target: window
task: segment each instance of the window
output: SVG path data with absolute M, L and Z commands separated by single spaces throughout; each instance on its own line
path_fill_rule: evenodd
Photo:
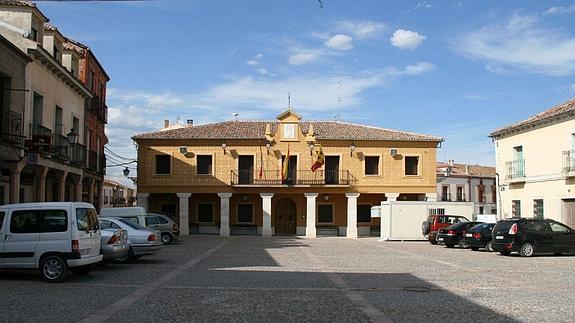
M 213 221 L 213 204 L 204 203 L 200 203 L 198 206 L 198 222 L 207 223 L 212 223 Z
M 485 187 L 478 187 L 478 202 L 481 203 L 485 203 L 484 188 Z
M 484 214 L 484 207 L 479 207 L 479 214 Z
M 79 119 L 75 117 L 73 117 L 72 120 L 72 124 L 73 128 L 72 129 L 74 134 L 78 135 L 79 136 L 80 134 L 80 130 Z M 77 138 L 79 139 L 79 137 Z
M 0 231 L 2 228 L 5 215 L 5 212 L 0 212 Z
M 24 233 L 40 233 L 41 210 L 26 210 L 24 211 L 13 211 L 10 224 L 10 232 L 15 234 Z
M 68 216 L 66 210 L 43 210 L 42 232 L 66 232 L 68 228 Z
M 53 47 L 53 56 L 58 62 L 59 58 L 59 51 L 57 46 L 55 44 Z
M 212 173 L 212 156 L 210 155 L 198 155 L 197 158 L 197 174 L 207 175 L 211 175 Z
M 332 223 L 333 221 L 333 205 L 329 204 L 322 204 L 318 205 L 318 222 L 322 223 Z
M 367 223 L 371 222 L 371 205 L 357 205 L 357 222 L 359 223 L 364 222 L 362 223 Z
M 550 222 L 550 226 L 552 231 L 555 232 L 564 232 L 562 233 L 570 232 L 570 229 L 566 226 L 556 222 Z
M 86 231 L 86 232 L 98 230 L 99 227 L 97 215 L 95 209 L 91 208 L 77 208 L 76 211 L 76 217 L 77 229 L 80 231 Z
M 533 199 L 534 217 L 538 219 L 543 219 L 544 217 L 544 204 L 543 199 L 535 199 L 534 201 Z
M 32 27 L 31 29 L 30 38 L 35 41 L 38 41 L 38 31 L 34 28 Z
M 250 204 L 239 204 L 238 207 L 238 223 L 252 223 L 253 221 L 253 206 Z
M 449 191 L 449 186 L 445 185 L 443 186 L 442 187 L 442 195 L 441 200 L 444 201 L 448 201 L 450 200 Z
M 158 216 L 157 218 L 160 224 L 168 224 L 169 222 L 169 221 L 162 217 Z
M 171 159 L 169 155 L 157 155 L 155 156 L 156 160 L 156 174 L 159 175 L 169 175 L 171 172 Z
M 146 224 L 146 226 L 153 225 L 158 225 L 159 223 L 158 218 L 155 216 L 148 216 L 145 218 Z
M 463 191 L 463 187 L 462 186 L 458 186 L 457 189 L 457 201 L 465 201 L 465 196 Z
M 492 203 L 496 203 L 496 199 L 497 193 L 496 187 L 494 184 L 491 188 L 492 195 L 491 197 Z
M 366 156 L 365 159 L 365 175 L 379 175 L 379 156 Z
M 409 157 L 405 157 L 405 175 L 418 175 L 418 169 L 419 157 L 413 156 Z
M 513 200 L 512 203 L 512 213 L 513 217 L 521 217 L 521 201 L 519 200 Z

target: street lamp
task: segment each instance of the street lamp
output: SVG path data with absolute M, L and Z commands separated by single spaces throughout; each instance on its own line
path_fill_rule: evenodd
M 353 143 L 350 145 L 350 157 L 354 156 L 353 155 L 353 151 L 354 151 L 356 147 L 355 143 L 351 142 Z
M 125 169 L 123 171 L 124 176 L 127 177 L 128 177 L 128 176 L 130 172 L 131 171 L 127 168 L 129 167 L 125 167 Z
M 74 132 L 74 129 L 71 129 L 69 133 L 66 136 L 67 141 L 71 144 L 75 144 L 76 143 L 79 136 L 78 133 Z

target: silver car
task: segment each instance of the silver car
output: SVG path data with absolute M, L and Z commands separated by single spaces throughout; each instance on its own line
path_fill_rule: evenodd
M 119 228 L 118 229 L 110 227 L 108 227 L 108 223 L 103 223 L 99 220 L 101 231 L 101 253 L 103 256 L 103 262 L 123 262 L 127 260 L 129 254 L 130 246 L 128 242 L 127 235 L 127 231 Z
M 173 219 L 168 216 L 162 214 L 154 213 L 148 213 L 145 218 L 146 226 L 161 231 L 161 239 L 164 244 L 169 244 L 179 239 L 179 227 L 177 223 Z
M 159 231 L 144 227 L 128 220 L 120 218 L 107 217 L 105 218 L 99 218 L 101 225 L 108 226 L 112 228 L 119 228 L 127 231 L 127 235 L 129 247 L 128 259 L 137 259 L 144 255 L 151 254 L 159 251 L 163 246 L 160 236 L 160 232 Z

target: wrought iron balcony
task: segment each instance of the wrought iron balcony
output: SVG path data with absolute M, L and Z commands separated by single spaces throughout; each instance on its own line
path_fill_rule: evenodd
M 567 176 L 568 177 L 574 177 L 575 175 L 575 150 L 568 150 L 562 152 L 563 157 L 562 159 L 563 163 L 563 167 L 562 171 L 563 175 Z
M 65 161 L 69 160 L 69 146 L 68 142 L 67 137 L 59 134 L 56 134 L 53 136 L 54 138 L 52 150 L 52 158 Z
M 519 182 L 524 181 L 525 177 L 526 177 L 525 168 L 525 160 L 523 159 L 519 159 L 508 162 L 506 162 L 506 167 L 507 171 L 506 176 L 506 180 L 512 182 Z
M 333 185 L 354 186 L 357 180 L 346 170 L 317 170 L 313 172 L 310 170 L 301 170 L 289 172 L 286 178 L 282 180 L 281 170 L 265 170 L 260 172 L 256 170 L 235 170 L 231 172 L 231 185 L 256 185 L 261 186 L 272 185 Z
M 84 145 L 79 144 L 75 143 L 77 144 L 71 144 L 70 147 L 70 163 L 71 165 L 83 167 L 85 165 L 86 161 L 86 149 Z
M 10 111 L 7 118 L 3 118 L 1 126 L 1 136 L 0 138 L 2 141 L 18 147 L 23 147 L 24 141 L 22 122 L 22 115 L 14 111 Z

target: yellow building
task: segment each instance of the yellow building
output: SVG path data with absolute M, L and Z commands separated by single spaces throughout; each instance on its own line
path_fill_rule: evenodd
M 379 231 L 379 223 L 371 220 L 370 208 L 386 200 L 436 200 L 436 148 L 443 138 L 335 121 L 319 121 L 303 122 L 298 114 L 289 109 L 277 117 L 277 121 L 231 121 L 195 126 L 190 119 L 186 127 L 137 135 L 132 138 L 138 145 L 138 204 L 154 212 L 171 213 L 179 220 L 182 234 L 197 233 L 218 233 L 224 236 L 232 234 L 259 234 L 266 236 L 285 234 L 296 234 L 311 237 L 318 235 L 343 235 L 354 238 L 360 235 L 369 235 L 373 229 Z M 312 165 L 317 161 L 320 150 L 325 155 L 324 162 L 319 169 L 312 171 Z

